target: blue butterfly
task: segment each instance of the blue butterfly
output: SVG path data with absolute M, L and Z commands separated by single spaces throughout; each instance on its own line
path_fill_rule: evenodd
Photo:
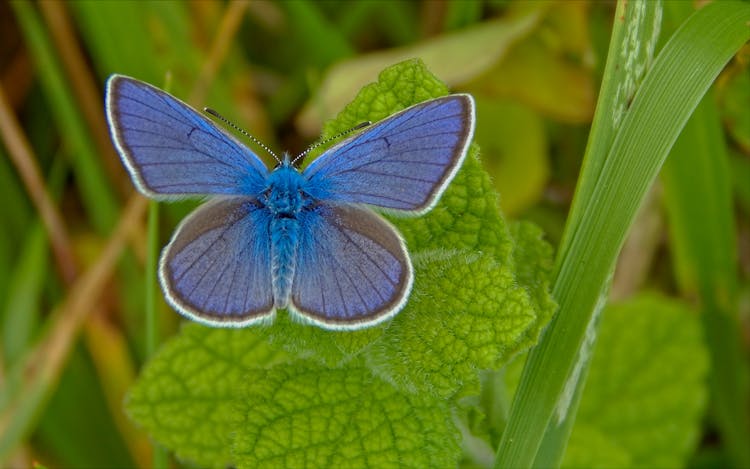
M 168 302 L 181 314 L 208 325 L 237 327 L 274 319 L 276 309 L 286 308 L 295 318 L 328 329 L 359 329 L 393 318 L 405 305 L 413 284 L 413 268 L 404 241 L 394 227 L 367 206 L 373 206 L 398 215 L 420 215 L 432 209 L 464 161 L 474 130 L 474 102 L 470 95 L 457 94 L 426 101 L 399 112 L 334 145 L 301 172 L 287 154 L 271 172 L 246 146 L 183 102 L 144 82 L 114 74 L 106 84 L 106 112 L 112 140 L 137 189 L 148 197 L 160 200 L 209 195 L 214 197 L 183 220 L 160 256 L 159 279 Z

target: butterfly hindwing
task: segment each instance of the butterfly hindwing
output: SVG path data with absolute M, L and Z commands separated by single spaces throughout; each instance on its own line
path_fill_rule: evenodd
M 268 225 L 269 212 L 258 205 L 255 199 L 246 197 L 217 198 L 203 205 L 191 214 L 180 224 L 168 246 L 163 250 L 160 265 L 160 280 L 169 302 L 184 315 L 206 324 L 224 326 L 241 326 L 273 317 L 274 313 L 271 283 L 271 266 Z
M 107 82 L 106 99 L 107 117 L 112 138 L 125 165 L 139 190 L 152 198 L 172 198 L 181 196 L 214 194 L 223 195 L 253 194 L 261 190 L 268 173 L 262 161 L 233 137 L 180 100 L 146 83 L 120 75 L 113 75 Z
M 412 266 L 403 241 L 395 229 L 385 220 L 367 208 L 350 205 L 321 205 L 315 210 L 302 215 L 301 222 L 304 227 L 298 249 L 297 264 L 292 286 L 289 310 L 304 320 L 328 329 L 355 329 L 379 323 L 393 316 L 402 308 L 411 289 L 413 278 Z
M 304 173 L 316 191 L 313 195 L 324 201 L 347 203 L 364 203 L 406 213 L 422 214 L 432 208 L 460 166 L 468 150 L 474 127 L 474 103 L 470 95 L 456 94 L 420 103 L 374 124 L 359 134 L 331 148 L 310 164 Z

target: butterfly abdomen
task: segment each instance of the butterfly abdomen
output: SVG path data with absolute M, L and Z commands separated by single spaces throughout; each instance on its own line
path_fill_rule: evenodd
M 270 235 L 273 295 L 275 307 L 284 308 L 288 305 L 294 275 L 297 264 L 297 252 L 301 227 L 298 215 L 309 202 L 301 189 L 304 181 L 298 171 L 287 163 L 281 166 L 271 174 L 268 180 L 268 186 L 262 197 L 262 201 L 271 212 Z
M 283 217 L 274 217 L 270 223 L 271 243 L 272 275 L 274 301 L 276 308 L 285 308 L 288 303 L 294 274 L 296 269 L 298 244 L 300 227 L 298 219 Z

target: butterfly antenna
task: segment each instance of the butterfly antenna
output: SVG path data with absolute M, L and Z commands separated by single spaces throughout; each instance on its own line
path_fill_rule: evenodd
M 262 148 L 267 152 L 280 164 L 282 163 L 281 159 L 267 146 L 256 138 L 241 128 L 222 116 L 216 111 L 210 108 L 204 108 L 204 112 L 205 112 L 218 119 L 227 125 L 231 127 L 242 134 L 256 144 Z
M 363 128 L 368 126 L 373 123 L 370 121 L 365 121 L 347 130 L 325 139 L 314 144 L 309 147 L 304 151 L 298 155 L 292 160 L 291 164 L 295 164 L 299 160 L 303 159 L 312 150 L 333 140 L 335 140 L 352 132 Z

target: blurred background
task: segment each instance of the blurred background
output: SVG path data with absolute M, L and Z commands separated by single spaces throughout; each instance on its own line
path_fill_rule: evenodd
M 542 227 L 553 246 L 559 241 L 574 191 L 604 65 L 614 11 L 614 2 L 474 1 L 184 1 L 51 1 L 0 1 L 0 417 L 0 466 L 29 467 L 36 460 L 48 467 L 148 467 L 151 462 L 149 439 L 122 414 L 122 398 L 152 350 L 177 329 L 181 318 L 161 302 L 153 323 L 145 320 L 146 200 L 137 195 L 110 141 L 104 117 L 103 84 L 111 73 L 125 74 L 161 87 L 197 108 L 208 105 L 279 152 L 299 153 L 318 138 L 322 126 L 387 66 L 416 56 L 454 90 L 472 93 L 477 101 L 477 138 L 483 165 L 492 176 L 505 217 L 529 219 Z M 750 51 L 747 47 L 726 69 L 713 90 L 727 147 L 735 225 L 731 227 L 738 262 L 739 308 L 745 351 L 750 335 L 748 324 L 750 259 Z M 625 297 L 644 286 L 693 299 L 697 293 L 676 280 L 673 248 L 658 184 L 642 212 L 627 246 L 627 261 L 620 264 L 613 294 Z M 160 246 L 167 241 L 175 224 L 197 204 L 181 201 L 160 207 Z M 666 16 L 663 37 L 675 28 Z

